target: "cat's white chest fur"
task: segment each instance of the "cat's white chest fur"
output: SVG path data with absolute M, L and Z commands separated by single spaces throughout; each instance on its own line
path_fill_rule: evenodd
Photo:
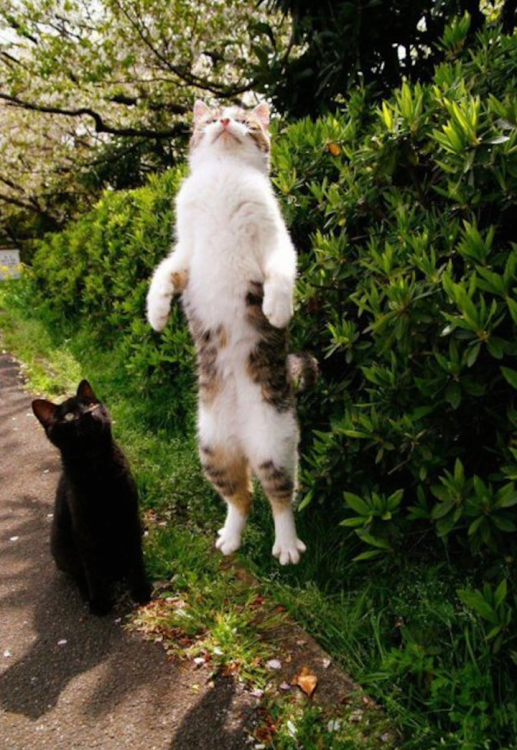
M 245 321 L 244 309 L 245 297 L 251 281 L 264 282 L 265 278 L 262 247 L 267 229 L 267 201 L 270 189 L 265 177 L 258 173 L 249 175 L 236 165 L 213 163 L 201 172 L 196 172 L 185 182 L 177 201 L 177 226 L 186 227 L 191 249 L 189 268 L 189 282 L 184 294 L 196 314 L 205 323 L 225 325 L 230 332 Z

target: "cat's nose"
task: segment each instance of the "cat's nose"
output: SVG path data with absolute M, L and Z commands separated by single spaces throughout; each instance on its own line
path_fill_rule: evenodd
M 225 126 L 225 128 L 229 125 L 230 121 L 230 118 L 221 118 L 220 121 L 224 128 Z

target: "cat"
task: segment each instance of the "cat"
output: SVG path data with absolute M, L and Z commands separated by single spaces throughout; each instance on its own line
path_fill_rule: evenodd
M 68 574 L 74 579 L 93 614 L 102 615 L 109 613 L 113 605 L 113 584 L 117 581 L 127 578 L 132 597 L 136 602 L 144 604 L 150 600 L 151 588 L 145 573 L 142 554 L 142 532 L 139 519 L 137 489 L 126 458 L 112 437 L 110 416 L 108 410 L 96 397 L 88 381 L 82 380 L 75 396 L 58 405 L 43 399 L 35 399 L 32 404 L 33 412 L 44 428 L 49 441 L 60 450 L 62 462 L 62 471 L 57 487 L 51 535 L 51 551 L 58 568 Z
M 176 198 L 176 241 L 174 251 L 156 267 L 147 296 L 147 318 L 154 329 L 161 332 L 168 319 L 172 297 L 179 292 L 197 351 L 199 391 L 198 424 L 200 459 L 206 476 L 227 503 L 227 516 L 215 545 L 226 556 L 239 548 L 252 501 L 251 474 L 256 474 L 270 502 L 274 518 L 275 540 L 272 552 L 281 564 L 298 563 L 307 546 L 297 537 L 293 509 L 297 480 L 299 429 L 295 412 L 292 377 L 307 381 L 314 379 L 315 361 L 307 356 L 287 355 L 286 328 L 292 316 L 297 257 L 269 179 L 269 108 L 264 102 L 250 111 L 235 107 L 212 109 L 199 100 L 194 107 L 194 128 L 189 151 L 190 172 Z

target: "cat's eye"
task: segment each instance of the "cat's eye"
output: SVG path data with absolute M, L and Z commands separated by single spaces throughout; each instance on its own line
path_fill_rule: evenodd
M 64 420 L 68 422 L 69 422 L 73 421 L 76 417 L 74 416 L 76 415 L 71 412 L 67 412 L 64 416 Z

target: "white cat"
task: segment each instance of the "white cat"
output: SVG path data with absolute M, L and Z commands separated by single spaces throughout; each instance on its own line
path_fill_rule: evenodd
M 194 129 L 190 150 L 190 173 L 176 198 L 176 245 L 174 251 L 156 268 L 147 298 L 148 319 L 154 330 L 161 331 L 167 322 L 173 295 L 180 292 L 197 351 L 199 383 L 198 429 L 201 461 L 207 477 L 228 504 L 227 518 L 215 545 L 226 555 L 238 550 L 252 501 L 251 473 L 258 477 L 272 505 L 276 535 L 273 552 L 282 565 L 298 562 L 306 547 L 297 537 L 292 506 L 296 490 L 298 429 L 289 370 L 291 365 L 304 369 L 303 357 L 288 361 L 286 327 L 292 316 L 296 266 L 296 254 L 269 180 L 269 109 L 263 103 L 250 112 L 234 107 L 212 110 L 199 100 L 194 106 Z

